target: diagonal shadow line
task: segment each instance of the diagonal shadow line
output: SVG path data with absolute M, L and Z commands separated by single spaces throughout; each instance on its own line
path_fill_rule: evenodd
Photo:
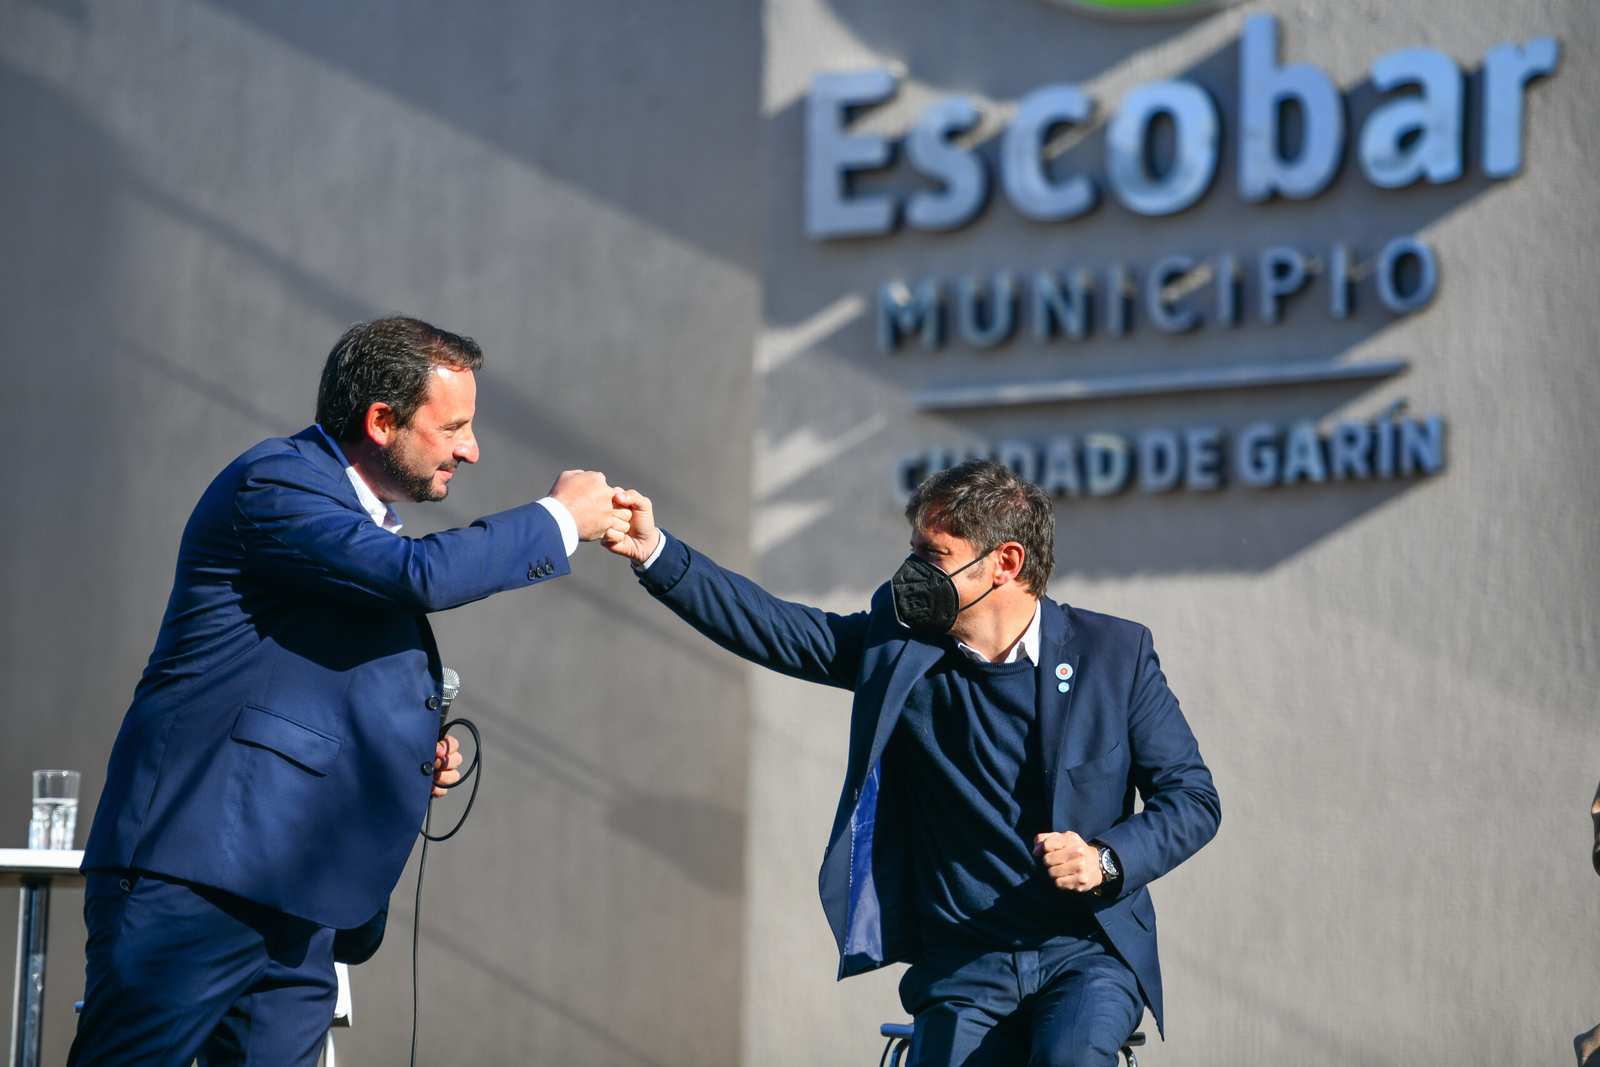
M 575 586 L 579 594 L 591 603 L 609 625 L 620 624 L 666 646 L 675 653 L 693 662 L 713 677 L 726 681 L 739 681 L 741 664 L 731 653 L 727 653 L 681 624 L 669 623 L 665 607 L 654 607 L 654 599 L 641 589 L 636 598 L 615 596 L 598 581 L 575 569 L 562 580 Z M 451 515 L 450 520 L 458 525 L 472 521 L 466 517 Z M 651 604 L 648 609 L 640 609 L 640 602 Z
M 422 938 L 459 961 L 484 973 L 500 984 L 568 1023 L 588 1038 L 633 1062 L 651 1067 L 666 1067 L 663 1063 L 644 1050 L 616 1036 L 611 1028 L 563 1003 L 532 985 L 527 979 L 477 953 L 465 949 L 457 941 L 424 922 L 421 927 Z M 405 910 L 393 913 L 403 921 L 412 917 L 413 911 Z
M 232 391 L 129 337 L 124 336 L 117 338 L 119 353 L 166 376 L 185 388 L 213 404 L 226 409 L 258 426 L 260 430 L 275 436 L 282 433 L 282 419 L 280 414 L 269 411 L 243 396 Z
M 575 792 L 599 803 L 613 803 L 620 795 L 631 792 L 628 784 L 594 764 L 550 733 L 531 724 L 526 717 L 507 712 L 493 702 L 475 695 L 470 698 L 472 713 L 503 730 L 505 735 L 496 734 L 495 741 L 498 747 L 506 737 L 513 751 L 509 754 L 517 766 L 531 772 L 536 771 L 546 778 L 555 778 Z
M 735 895 L 743 891 L 743 851 L 745 812 L 713 799 L 675 793 L 652 792 L 592 762 L 553 735 L 532 725 L 526 718 L 507 714 L 492 702 L 474 698 L 471 710 L 487 725 L 495 726 L 489 737 L 499 760 L 540 785 L 549 785 L 551 779 L 602 809 L 610 826 L 702 887 L 720 894 Z
M 223 245 L 231 251 L 261 267 L 295 297 L 338 322 L 350 323 L 382 314 L 369 303 L 331 281 L 318 275 L 217 215 L 212 214 L 162 188 L 130 166 L 121 176 L 125 186 L 133 195 Z
M 906 13 L 920 5 L 885 3 L 880 0 L 821 0 L 819 5 L 870 53 L 893 58 L 925 83 L 938 86 L 942 92 L 1012 98 L 1037 86 L 1046 75 L 1067 83 L 1096 81 L 1130 58 L 1191 32 L 1222 13 L 1214 11 L 1188 12 L 1164 19 L 1086 18 L 1055 3 L 1006 2 L 975 5 L 941 5 L 938 17 L 907 18 Z M 1036 55 L 1017 63 L 986 63 L 973 59 L 1002 52 L 1017 41 L 1053 37 L 1074 36 L 1086 45 L 1063 53 L 1053 71 L 1042 70 Z M 951 48 L 950 41 L 961 41 L 962 47 Z
M 697 193 L 731 170 L 752 178 L 753 162 L 736 137 L 759 135 L 760 6 L 745 3 L 639 4 L 623 0 L 591 0 L 578 19 L 558 0 L 495 6 L 456 4 L 442 23 L 438 6 L 424 2 L 381 4 L 382 18 L 365 17 L 358 8 L 299 1 L 265 5 L 241 0 L 206 0 L 209 8 L 413 110 L 611 209 L 739 269 L 751 269 L 758 258 L 752 205 Z M 413 53 L 416 41 L 428 41 L 430 64 L 454 72 L 450 78 L 416 77 Z M 525 73 L 530 67 L 544 72 L 535 80 Z
M 331 279 L 319 276 L 223 219 L 180 199 L 129 167 L 122 177 L 131 193 L 259 266 L 280 283 L 287 292 L 341 324 L 361 321 L 390 312 L 347 290 Z M 551 405 L 538 403 L 518 390 L 502 387 L 485 399 L 484 407 L 507 409 L 503 420 L 511 439 L 532 450 L 557 455 L 581 455 L 589 468 L 631 472 L 637 469 L 636 452 L 613 445 L 607 437 L 592 432 Z M 697 490 L 670 471 L 653 471 L 648 478 L 654 492 L 678 500 L 696 500 Z M 258 410 L 246 405 L 243 411 L 259 416 Z M 492 377 L 495 365 L 491 357 L 489 371 Z M 539 427 L 539 434 L 528 432 L 530 427 Z M 216 389 L 206 394 L 215 399 Z
M 1341 1061 L 1350 1064 L 1386 1062 L 1386 1049 L 1369 1048 L 1352 1039 L 1349 1032 L 1316 1020 L 1308 1013 L 1287 1000 L 1272 1001 L 1271 997 L 1251 988 L 1203 955 L 1167 946 L 1166 953 L 1181 959 L 1184 965 L 1205 976 L 1209 991 L 1224 990 L 1237 1002 L 1248 1006 L 1257 1018 L 1269 1018 L 1302 1036 L 1308 1044 L 1336 1050 Z
M 55 121 L 77 131 L 81 139 L 95 144 L 101 175 L 116 182 L 116 190 L 188 226 L 261 269 L 295 299 L 342 324 L 370 318 L 388 311 L 342 285 L 336 278 L 322 276 L 247 233 L 227 217 L 207 211 L 165 189 L 137 168 L 112 131 L 58 91 L 0 61 L 0 84 L 31 106 L 60 112 Z M 479 400 L 485 412 L 504 411 L 509 441 L 550 456 L 582 456 L 584 466 L 634 474 L 640 449 L 623 447 L 600 426 L 593 429 L 565 413 L 559 405 L 543 403 L 517 389 L 518 365 L 510 355 L 500 364 L 491 353 L 490 368 L 504 365 L 504 384 Z M 648 488 L 655 494 L 686 502 L 706 499 L 704 487 L 691 479 L 699 472 L 658 464 L 647 475 Z M 214 387 L 199 391 L 252 418 L 263 418 L 259 408 L 234 396 L 220 396 Z M 731 510 L 712 518 L 719 529 L 746 521 Z M 190 374 L 187 384 L 196 388 L 206 383 Z M 278 419 L 268 417 L 267 425 L 278 426 Z M 735 492 L 728 499 L 745 499 Z M 735 536 L 733 546 L 745 543 Z

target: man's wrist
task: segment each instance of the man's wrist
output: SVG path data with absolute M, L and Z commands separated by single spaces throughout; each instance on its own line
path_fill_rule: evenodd
M 1103 897 L 1114 897 L 1119 893 L 1123 882 L 1122 866 L 1114 851 L 1108 846 L 1096 841 L 1090 843 L 1097 850 L 1102 878 L 1101 882 L 1091 892 Z
M 643 561 L 634 565 L 636 570 L 642 572 L 647 570 L 658 560 L 666 545 L 667 537 L 666 532 L 658 527 L 655 531 L 656 537 L 655 545 Z
M 540 506 L 544 507 L 556 522 L 562 538 L 563 546 L 568 557 L 574 554 L 580 541 L 575 518 L 565 504 L 553 496 L 547 496 L 536 501 Z

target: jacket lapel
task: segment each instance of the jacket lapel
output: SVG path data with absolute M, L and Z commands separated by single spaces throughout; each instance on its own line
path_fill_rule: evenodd
M 903 710 L 906 699 L 912 687 L 944 653 L 941 647 L 912 638 L 907 638 L 889 676 L 879 705 L 880 709 L 871 744 L 863 770 L 869 773 L 879 760 L 889 737 Z
M 1057 794 L 1057 778 L 1067 737 L 1066 727 L 1073 697 L 1079 689 L 1083 650 L 1081 636 L 1072 624 L 1064 607 L 1047 598 L 1040 598 L 1041 631 L 1037 702 L 1045 787 L 1051 811 Z M 1067 686 L 1066 692 L 1060 691 L 1063 684 Z
M 334 449 L 326 434 L 315 423 L 290 438 L 294 442 L 302 455 L 327 473 L 335 485 L 341 501 L 362 514 L 367 514 L 345 470 L 345 463 Z

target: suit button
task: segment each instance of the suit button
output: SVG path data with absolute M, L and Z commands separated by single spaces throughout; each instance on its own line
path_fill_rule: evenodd
M 531 581 L 537 579 L 540 575 L 538 569 L 534 566 L 530 564 L 527 573 L 527 578 Z
M 421 763 L 421 771 L 423 774 L 431 777 L 434 772 L 434 763 L 431 761 Z
M 436 694 L 432 694 L 427 699 L 425 703 L 428 710 L 435 711 L 439 710 L 441 703 L 440 697 Z

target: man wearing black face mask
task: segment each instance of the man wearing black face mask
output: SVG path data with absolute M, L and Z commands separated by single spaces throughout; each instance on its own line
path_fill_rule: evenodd
M 899 961 L 912 963 L 899 985 L 903 1003 L 915 1019 L 911 1065 L 1110 1065 L 1147 1004 L 1160 1027 L 1162 1006 L 1153 910 L 1146 885 L 1204 846 L 1217 830 L 1221 810 L 1213 782 L 1141 625 L 1059 604 L 1043 595 L 1053 562 L 1054 511 L 1048 496 L 998 464 L 976 460 L 926 479 L 908 503 L 912 552 L 864 612 L 842 616 L 780 600 L 656 529 L 650 500 L 628 490 L 613 499 L 633 514 L 629 530 L 606 535 L 609 549 L 633 562 L 646 589 L 721 646 L 773 670 L 855 692 L 846 780 L 820 875 L 821 900 L 840 949 L 840 978 Z

